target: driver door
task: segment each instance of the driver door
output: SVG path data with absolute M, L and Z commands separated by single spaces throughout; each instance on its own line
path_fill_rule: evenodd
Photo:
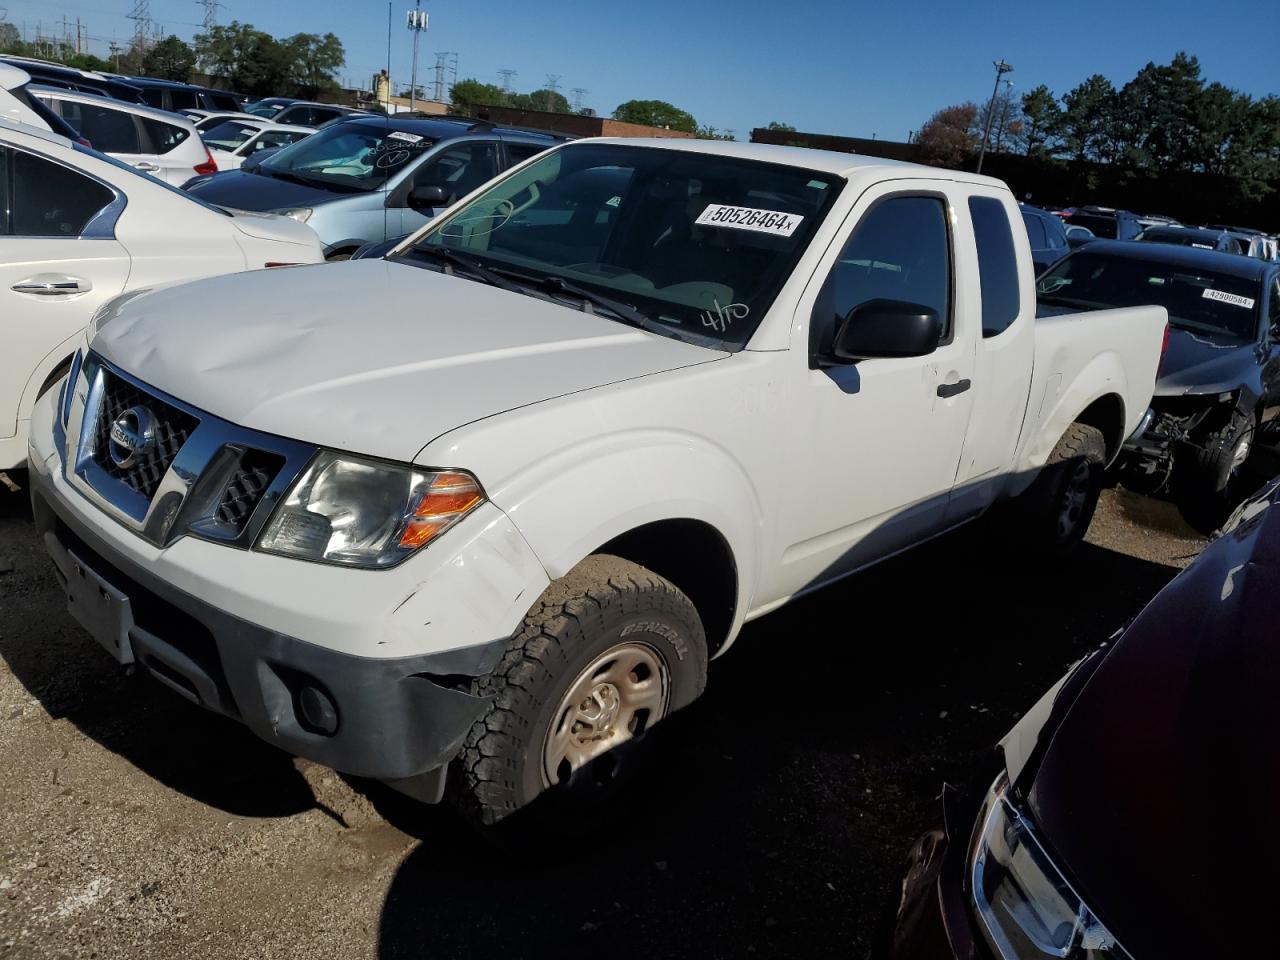
M 444 189 L 450 205 L 496 176 L 498 171 L 497 142 L 490 140 L 448 141 L 428 155 L 396 190 L 388 212 L 387 238 L 406 235 L 417 231 L 445 208 L 433 208 L 429 212 L 412 209 L 407 204 L 408 194 L 415 188 L 423 186 L 439 186 Z

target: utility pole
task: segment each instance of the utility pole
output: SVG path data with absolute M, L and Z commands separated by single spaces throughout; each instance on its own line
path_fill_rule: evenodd
M 415 9 L 407 13 L 407 26 L 413 33 L 413 47 L 410 92 L 410 112 L 416 110 L 417 87 L 416 80 L 416 74 L 420 34 L 428 27 L 428 14 L 420 9 L 421 0 L 416 0 Z
M 546 74 L 547 84 L 547 94 L 545 98 L 545 108 L 549 113 L 552 109 L 552 94 L 559 92 L 559 83 L 561 79 L 561 75 L 553 74 Z
M 115 72 L 119 73 L 119 55 L 121 51 L 121 47 L 117 40 L 113 38 L 110 42 L 109 46 L 109 50 L 114 62 L 114 66 Z
M 986 123 L 983 140 L 977 165 L 976 172 L 981 172 L 989 139 L 990 130 L 994 113 L 994 104 L 1001 80 L 1004 74 L 1013 71 L 1013 66 L 1002 59 L 992 63 L 996 68 L 996 76 L 992 95 L 988 107 Z

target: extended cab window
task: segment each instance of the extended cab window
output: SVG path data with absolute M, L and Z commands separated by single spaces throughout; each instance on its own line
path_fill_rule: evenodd
M 1008 329 L 1017 319 L 1020 307 L 1020 282 L 1010 222 L 1004 204 L 996 198 L 974 196 L 969 199 L 969 207 L 974 228 L 978 256 L 982 309 L 982 328 L 984 337 L 996 336 Z
M 855 228 L 826 281 L 815 305 L 812 342 L 817 353 L 828 353 L 839 323 L 855 308 L 871 300 L 884 299 L 922 305 L 933 309 L 945 323 L 944 339 L 951 334 L 951 256 L 946 204 L 941 198 L 924 196 L 897 196 L 881 201 L 865 214 Z
M 54 162 L 20 151 L 15 151 L 10 155 L 12 186 L 11 232 L 13 236 L 36 237 L 77 237 L 94 216 L 112 201 L 113 193 L 102 184 Z

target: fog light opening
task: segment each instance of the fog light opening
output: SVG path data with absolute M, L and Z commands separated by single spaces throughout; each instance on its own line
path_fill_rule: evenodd
M 336 704 L 326 692 L 314 686 L 308 685 L 301 687 L 296 696 L 296 710 L 301 727 L 309 732 L 331 737 L 337 732 L 339 725 L 339 717 Z

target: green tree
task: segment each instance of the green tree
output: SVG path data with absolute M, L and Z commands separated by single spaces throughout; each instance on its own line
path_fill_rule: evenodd
M 712 125 L 702 126 L 697 128 L 696 133 L 697 138 L 701 139 L 727 141 L 732 141 L 736 139 L 733 133 L 729 131 L 720 131 Z
M 315 98 L 324 94 L 336 94 L 340 88 L 335 75 L 345 64 L 345 52 L 341 40 L 331 32 L 322 36 L 300 33 L 288 38 L 283 45 L 289 54 L 291 78 L 301 96 Z
M 1089 160 L 1108 160 L 1118 105 L 1118 95 L 1112 83 L 1100 74 L 1095 74 L 1064 95 L 1061 128 L 1064 149 L 1078 162 Z
M 185 82 L 189 81 L 196 59 L 195 51 L 185 42 L 175 35 L 170 35 L 149 48 L 142 59 L 142 69 L 145 76 Z
M 795 132 L 797 128 L 792 125 L 775 121 L 771 121 L 766 128 L 771 131 L 790 132 Z
M 15 25 L 6 21 L 0 23 L 0 53 L 19 54 L 24 46 L 21 35 Z
M 628 122 L 694 133 L 697 129 L 697 123 L 692 115 L 664 101 L 656 100 L 630 100 L 618 106 L 613 113 L 613 119 Z
M 464 111 L 471 107 L 484 106 L 502 106 L 507 104 L 507 93 L 500 87 L 493 84 L 483 83 L 476 79 L 470 78 L 455 82 L 450 89 L 450 102 L 456 110 Z
M 1147 64 L 1120 92 L 1111 125 L 1112 159 L 1125 155 L 1133 168 L 1159 173 L 1190 169 L 1195 165 L 1200 136 L 1196 126 L 1200 119 L 1198 108 L 1204 89 L 1198 59 L 1180 51 L 1168 65 Z
M 287 95 L 297 91 L 296 74 L 296 51 L 250 25 L 234 21 L 229 25 L 214 25 L 209 32 L 196 35 L 193 44 L 198 64 L 211 75 L 224 79 L 231 89 L 262 96 Z
M 959 168 L 971 153 L 976 152 L 981 136 L 981 131 L 975 131 L 978 109 L 974 103 L 970 102 L 938 110 L 921 128 L 915 140 L 922 161 L 932 165 L 953 168 Z
M 1026 155 L 1034 157 L 1044 157 L 1052 154 L 1062 116 L 1062 110 L 1053 94 L 1046 85 L 1041 84 L 1023 96 L 1021 100 L 1021 128 L 1018 138 Z
M 571 106 L 568 101 L 560 92 L 543 88 L 527 94 L 513 94 L 508 97 L 508 104 L 514 108 L 524 110 L 563 113 L 571 113 Z

